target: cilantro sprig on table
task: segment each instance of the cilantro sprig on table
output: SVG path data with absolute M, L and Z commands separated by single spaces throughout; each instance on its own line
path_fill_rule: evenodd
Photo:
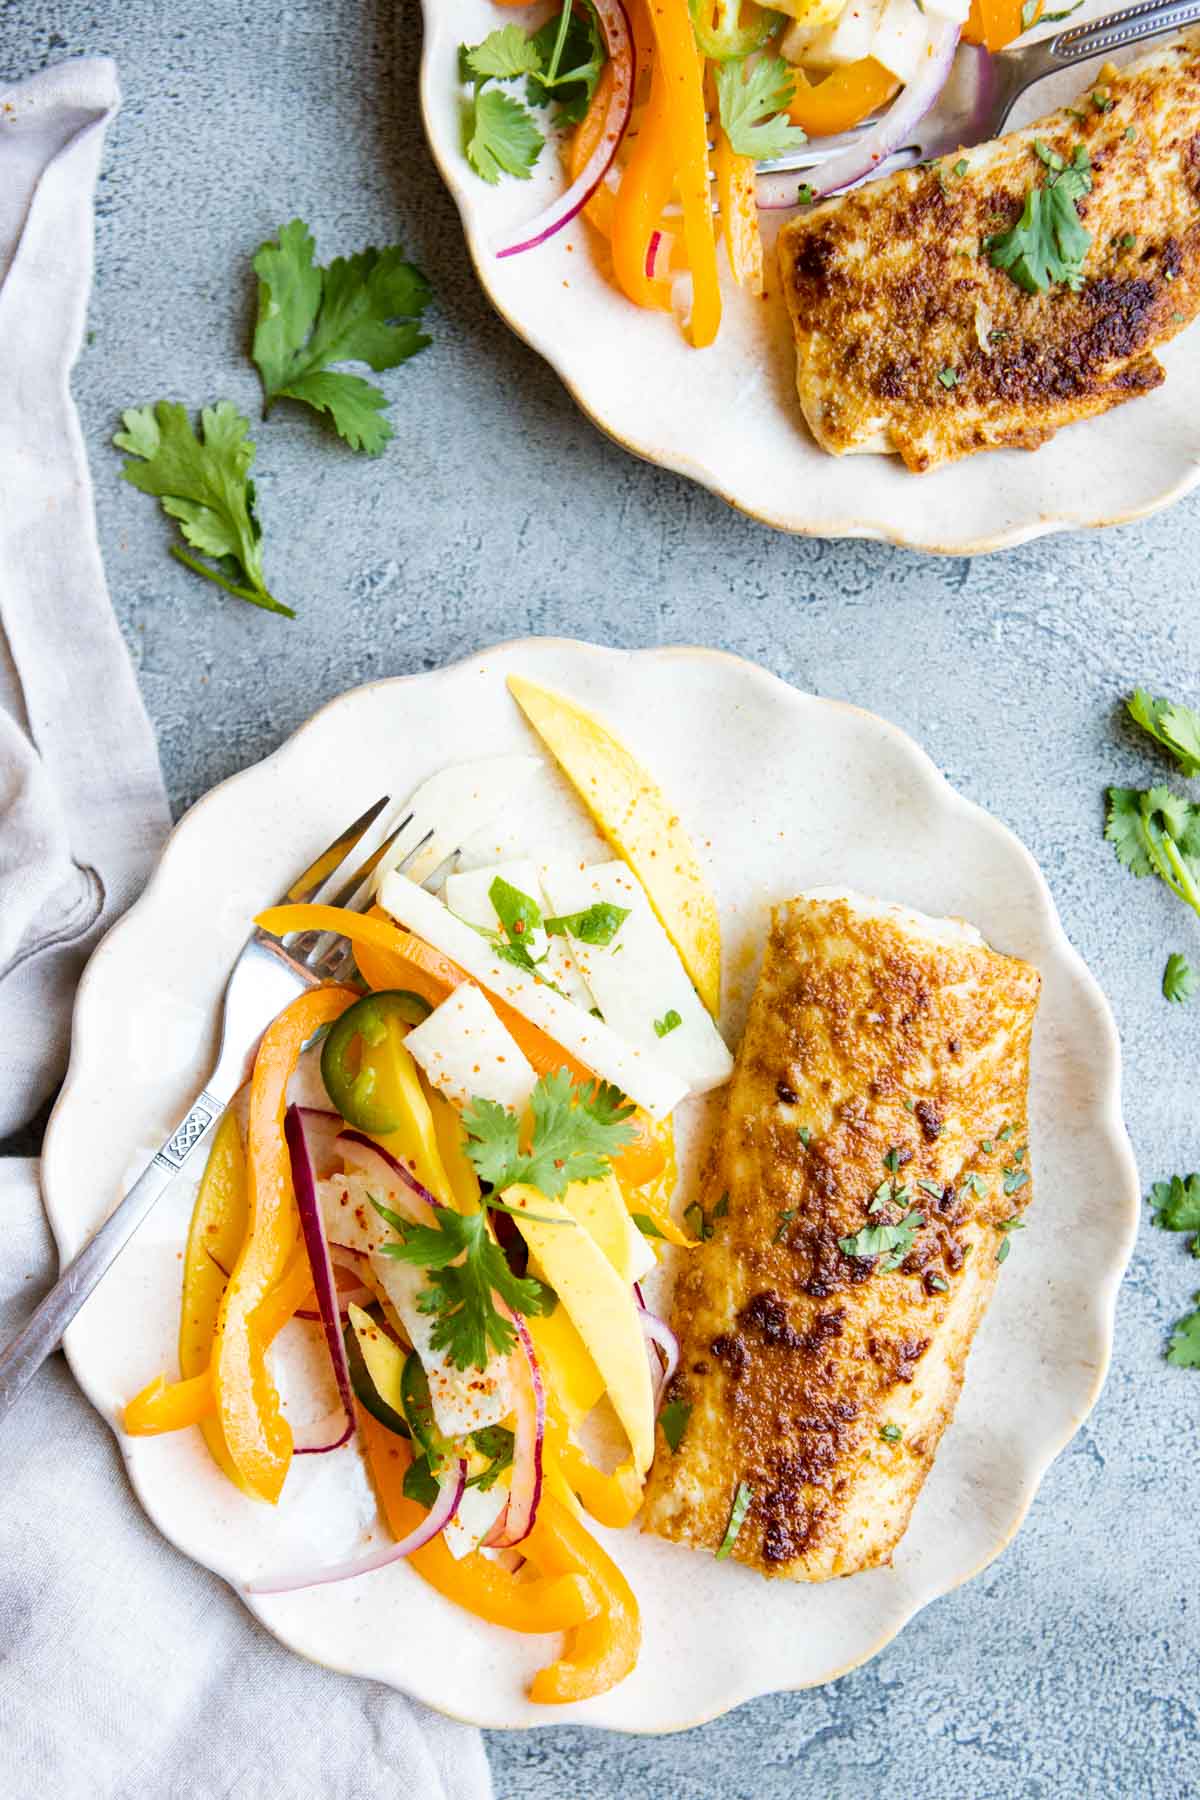
M 1164 998 L 1175 1004 L 1185 1004 L 1191 1001 L 1200 986 L 1200 976 L 1184 953 L 1173 952 L 1168 957 L 1164 970 L 1162 986 Z
M 735 154 L 760 159 L 779 157 L 808 141 L 804 130 L 792 124 L 787 111 L 795 90 L 795 73 L 780 56 L 765 56 L 752 65 L 735 59 L 717 65 L 715 77 L 721 125 Z
M 1192 777 L 1200 775 L 1200 713 L 1185 705 L 1153 696 L 1141 687 L 1135 689 L 1126 706 L 1129 717 L 1175 759 L 1183 776 Z
M 419 324 L 431 297 L 427 281 L 397 246 L 367 249 L 323 266 L 315 263 L 315 240 L 305 223 L 297 218 L 281 228 L 276 240 L 263 243 L 252 261 L 258 280 L 258 313 L 252 353 L 262 381 L 265 418 L 278 399 L 291 398 L 328 415 L 337 432 L 351 448 L 377 455 L 395 432 L 383 413 L 388 396 L 364 378 L 333 367 L 334 363 L 361 362 L 377 373 L 395 368 L 431 343 Z
M 1157 875 L 1174 894 L 1200 915 L 1200 808 L 1162 785 L 1144 791 L 1116 787 L 1109 789 L 1109 809 L 1105 835 L 1123 866 L 1138 879 Z
M 121 471 L 126 482 L 159 499 L 165 512 L 177 521 L 187 543 L 200 554 L 193 557 L 173 542 L 170 553 L 192 571 L 248 603 L 291 618 L 296 614 L 268 590 L 263 569 L 261 533 L 251 472 L 256 452 L 247 421 L 228 400 L 201 410 L 201 433 L 194 431 L 185 406 L 162 399 L 154 405 L 127 410 L 122 415 L 124 429 L 114 435 L 113 444 L 131 455 Z
M 1076 146 L 1070 161 L 1036 138 L 1032 150 L 1048 171 L 1042 186 L 1029 189 L 1018 221 L 1008 230 L 985 239 L 984 246 L 994 267 L 1004 270 L 1019 287 L 1031 294 L 1042 293 L 1059 283 L 1076 292 L 1083 284 L 1083 266 L 1093 238 L 1078 219 L 1077 202 L 1092 189 L 1092 173 L 1089 153 L 1084 143 Z
M 579 123 L 588 109 L 606 60 L 605 47 L 591 6 L 577 13 L 572 0 L 567 0 L 559 12 L 532 34 L 513 23 L 500 27 L 477 45 L 460 47 L 460 77 L 472 90 L 464 124 L 465 154 L 476 173 L 493 185 L 505 174 L 527 181 L 545 143 L 545 131 L 530 109 L 554 106 L 553 124 Z M 525 80 L 525 103 L 495 83 L 511 83 Z
M 1192 1257 L 1200 1259 L 1200 1174 L 1193 1173 L 1186 1176 L 1176 1175 L 1152 1185 L 1149 1197 L 1150 1204 L 1155 1207 L 1154 1224 L 1163 1229 L 1194 1234 L 1189 1245 Z M 1196 1308 L 1176 1322 L 1165 1353 L 1165 1360 L 1173 1366 L 1200 1369 L 1200 1292 L 1195 1297 Z

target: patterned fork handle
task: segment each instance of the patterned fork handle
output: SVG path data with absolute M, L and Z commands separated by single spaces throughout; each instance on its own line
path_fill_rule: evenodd
M 206 1088 L 199 1094 L 186 1115 L 115 1210 L 85 1246 L 37 1308 L 16 1338 L 0 1352 L 0 1421 L 4 1418 L 82 1305 L 200 1143 L 209 1128 L 225 1111 L 227 1102 Z
M 1200 0 L 1140 0 L 1139 4 L 1066 29 L 1052 37 L 1022 49 L 1005 51 L 998 60 L 1020 69 L 1013 95 L 1049 74 L 1158 36 L 1168 34 L 1200 21 Z

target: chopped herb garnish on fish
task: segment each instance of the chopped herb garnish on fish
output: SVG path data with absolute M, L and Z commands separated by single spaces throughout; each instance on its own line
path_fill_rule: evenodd
M 677 1400 L 666 1403 L 659 1414 L 658 1421 L 668 1445 L 673 1454 L 677 1452 L 688 1422 L 692 1408 L 691 1404 Z
M 1090 191 L 1092 183 L 1090 158 L 1086 145 L 1078 144 L 1069 163 L 1039 139 L 1034 141 L 1034 152 L 1047 168 L 1045 185 L 1029 190 L 1019 220 L 1007 231 L 989 237 L 984 243 L 994 266 L 1007 272 L 1013 281 L 1027 293 L 1042 293 L 1059 282 L 1076 292 L 1083 284 L 1083 264 L 1093 238 L 1079 220 L 1076 202 Z
M 740 1532 L 753 1498 L 753 1488 L 743 1480 L 738 1486 L 733 1502 L 726 1531 L 716 1554 L 717 1559 L 723 1559 L 729 1556 Z
M 883 1441 L 893 1444 L 900 1442 L 903 1437 L 903 1428 L 893 1423 L 886 1423 L 880 1429 L 879 1436 Z
M 631 1213 L 630 1216 L 633 1223 L 644 1236 L 652 1238 L 663 1239 L 664 1235 L 651 1218 L 646 1213 Z
M 797 1208 L 782 1209 L 778 1214 L 778 1224 L 772 1241 L 777 1244 L 786 1236 L 787 1228 L 791 1221 L 796 1217 Z
M 838 1240 L 840 1249 L 847 1255 L 859 1258 L 882 1257 L 880 1268 L 887 1273 L 897 1269 L 912 1250 L 917 1231 L 924 1223 L 923 1215 L 916 1211 L 912 1211 L 895 1223 L 884 1222 L 862 1227 L 858 1233 Z
M 937 1273 L 929 1275 L 926 1279 L 928 1288 L 933 1291 L 940 1292 L 947 1292 L 949 1288 L 949 1284 L 943 1276 Z

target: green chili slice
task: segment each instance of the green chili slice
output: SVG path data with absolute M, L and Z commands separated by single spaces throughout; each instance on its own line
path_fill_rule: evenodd
M 389 990 L 369 994 L 341 1015 L 329 1031 L 321 1055 L 321 1074 L 331 1102 L 347 1123 L 368 1133 L 385 1135 L 401 1128 L 405 1115 L 398 1101 L 390 1094 L 386 1070 L 386 1053 L 390 1034 L 421 1022 L 432 1010 L 420 996 L 406 990 Z

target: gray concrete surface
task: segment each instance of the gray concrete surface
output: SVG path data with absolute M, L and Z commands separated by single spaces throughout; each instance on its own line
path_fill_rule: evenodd
M 1118 700 L 1136 679 L 1200 702 L 1200 498 L 1136 528 L 1050 540 L 984 561 L 927 561 L 880 546 L 790 541 L 732 514 L 720 501 L 615 449 L 578 415 L 550 372 L 488 312 L 469 269 L 454 213 L 423 148 L 414 98 L 421 26 L 412 0 L 305 0 L 258 10 L 241 0 L 0 1 L 0 80 L 80 52 L 109 52 L 119 59 L 127 103 L 111 134 L 100 195 L 92 336 L 75 381 L 93 463 L 102 539 L 113 596 L 157 727 L 175 807 L 273 748 L 323 700 L 366 678 L 433 667 L 505 635 L 547 631 L 631 646 L 688 641 L 735 649 L 801 686 L 882 711 L 920 739 L 960 789 L 1012 824 L 1045 868 L 1070 934 L 1109 992 L 1125 1042 L 1127 1115 L 1145 1180 L 1200 1166 L 1200 1007 L 1168 1009 L 1158 994 L 1167 950 L 1200 951 L 1200 923 L 1169 895 L 1123 876 L 1101 838 L 1103 785 L 1147 782 L 1161 770 L 1118 719 Z M 975 1583 L 931 1607 L 870 1666 L 825 1690 L 763 1700 L 693 1733 L 652 1742 L 560 1727 L 490 1739 L 498 1793 L 513 1800 L 1009 1800 L 1016 1795 L 1176 1800 L 1200 1790 L 1200 1377 L 1163 1366 L 1163 1339 L 1200 1279 L 1180 1240 L 1144 1228 L 1121 1298 L 1114 1372 L 1090 1422 L 1052 1470 L 1016 1544 Z M 245 351 L 252 300 L 248 258 L 262 238 L 298 212 L 312 224 L 324 255 L 399 239 L 435 285 L 434 349 L 384 381 L 395 399 L 398 438 L 380 463 L 358 461 L 295 410 L 282 410 L 261 435 L 259 481 L 270 575 L 301 615 L 293 625 L 221 597 L 167 559 L 168 527 L 153 504 L 120 482 L 109 440 L 119 408 L 166 395 L 197 403 L 225 394 L 253 415 L 258 387 Z M 1079 434 L 1079 480 L 1088 481 L 1087 428 Z

